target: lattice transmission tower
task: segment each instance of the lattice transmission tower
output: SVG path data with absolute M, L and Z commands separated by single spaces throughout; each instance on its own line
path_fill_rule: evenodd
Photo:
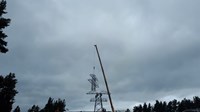
M 103 94 L 107 94 L 108 93 L 104 91 L 98 92 L 97 89 L 98 87 L 99 89 L 98 80 L 95 74 L 90 74 L 91 79 L 88 79 L 88 80 L 91 84 L 91 90 L 86 94 L 90 95 L 94 95 L 94 97 L 90 99 L 90 102 L 94 102 L 94 112 L 102 111 L 106 111 L 104 107 L 103 109 L 103 102 L 107 102 L 107 99 L 102 97 Z

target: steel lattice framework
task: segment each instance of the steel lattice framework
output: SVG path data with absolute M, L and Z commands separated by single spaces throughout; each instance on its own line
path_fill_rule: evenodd
M 94 107 L 94 112 L 101 111 L 105 111 L 105 109 L 103 107 L 103 102 L 107 102 L 107 99 L 106 98 L 102 98 L 103 93 L 104 94 L 106 94 L 108 93 L 104 91 L 98 92 L 97 89 L 98 87 L 99 89 L 98 80 L 95 74 L 90 74 L 91 77 L 92 78 L 87 80 L 91 83 L 91 89 L 87 94 L 91 95 L 95 95 L 95 97 L 90 99 L 90 102 L 95 102 Z

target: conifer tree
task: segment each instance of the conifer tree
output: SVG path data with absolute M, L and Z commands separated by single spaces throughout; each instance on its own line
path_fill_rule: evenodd
M 4 28 L 8 26 L 9 26 L 9 24 L 11 20 L 7 18 L 4 18 L 3 15 L 4 14 L 8 13 L 5 11 L 6 7 L 6 1 L 5 0 L 1 0 L 0 3 L 0 53 L 5 53 L 9 50 L 8 49 L 7 47 L 6 49 L 7 43 L 5 40 L 5 39 L 7 36 L 3 31 Z
M 40 110 L 39 106 L 33 105 L 32 108 L 29 109 L 28 112 L 40 112 Z
M 20 107 L 18 105 L 14 110 L 13 112 L 20 112 Z
M 10 112 L 12 110 L 12 106 L 14 102 L 14 97 L 17 93 L 16 89 L 15 91 L 15 86 L 17 82 L 16 78 L 15 80 L 15 74 L 13 73 L 11 73 L 5 77 L 1 76 L 0 77 L 0 112 Z

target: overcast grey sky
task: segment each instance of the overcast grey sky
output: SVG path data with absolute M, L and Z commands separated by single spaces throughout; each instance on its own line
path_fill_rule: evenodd
M 181 99 L 185 97 L 190 98 L 200 94 L 200 74 L 200 27 L 199 0 L 166 0 L 168 1 L 155 0 L 99 0 L 7 0 L 7 12 L 6 16 L 12 19 L 10 26 L 6 30 L 9 52 L 5 54 L 0 54 L 0 62 L 1 74 L 7 75 L 10 72 L 14 72 L 18 80 L 17 87 L 18 92 L 14 106 L 19 105 L 25 111 L 34 104 L 38 104 L 41 108 L 47 103 L 48 97 L 66 99 L 66 107 L 70 110 L 93 110 L 93 103 L 88 102 L 92 96 L 85 95 L 90 89 L 90 85 L 87 79 L 90 79 L 89 74 L 93 72 L 92 67 L 96 66 L 95 72 L 98 78 L 102 90 L 105 88 L 101 71 L 93 45 L 98 45 L 112 95 L 114 105 L 116 110 L 131 108 L 138 103 L 149 102 L 153 102 L 156 100 L 166 100 Z M 109 104 L 105 103 L 106 109 L 110 110 Z

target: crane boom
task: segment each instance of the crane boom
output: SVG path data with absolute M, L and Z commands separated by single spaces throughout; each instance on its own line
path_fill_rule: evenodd
M 112 111 L 113 112 L 115 112 L 112 102 L 112 101 L 109 89 L 108 85 L 105 74 L 101 60 L 97 46 L 98 45 L 93 45 L 95 46 L 98 57 L 100 64 L 103 75 L 106 87 L 108 94 L 110 104 Z

